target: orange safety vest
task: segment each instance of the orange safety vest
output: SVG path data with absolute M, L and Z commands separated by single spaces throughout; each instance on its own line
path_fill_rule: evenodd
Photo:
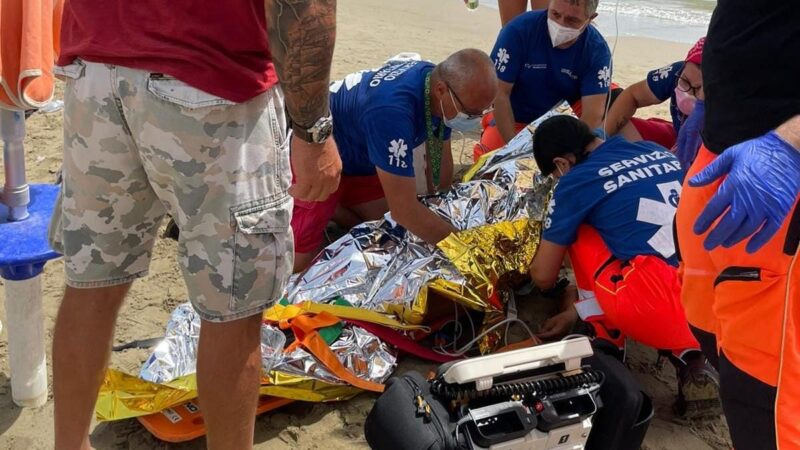
M 682 299 L 689 323 L 698 328 L 716 335 L 718 347 L 736 368 L 765 384 L 778 388 L 774 412 L 778 449 L 794 449 L 800 447 L 800 416 L 796 410 L 800 400 L 800 388 L 796 381 L 800 376 L 800 276 L 799 254 L 796 248 L 786 248 L 790 237 L 790 226 L 794 215 L 790 214 L 771 241 L 754 254 L 746 253 L 744 241 L 730 248 L 720 247 L 708 252 L 703 247 L 703 241 L 710 231 L 700 235 L 693 234 L 693 224 L 719 187 L 722 179 L 707 186 L 692 187 L 685 183 L 677 213 L 678 242 L 683 262 L 682 272 L 683 282 Z M 702 145 L 694 163 L 687 172 L 686 181 L 713 162 L 718 157 Z M 800 198 L 794 208 L 800 208 Z

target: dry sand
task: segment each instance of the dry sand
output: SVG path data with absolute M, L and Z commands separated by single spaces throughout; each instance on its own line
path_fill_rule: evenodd
M 356 70 L 378 66 L 387 58 L 400 52 L 415 51 L 427 59 L 438 61 L 459 48 L 474 47 L 490 51 L 499 29 L 499 19 L 496 11 L 484 8 L 472 13 L 467 11 L 460 0 L 348 0 L 339 3 L 338 35 L 333 76 L 339 77 Z M 363 435 L 363 423 L 374 399 L 372 395 L 364 394 L 350 401 L 333 404 L 294 403 L 277 412 L 260 416 L 256 422 L 255 448 L 338 448 L 367 447 Z M 647 392 L 653 397 L 657 411 L 643 448 L 651 450 L 729 448 L 727 429 L 722 420 L 691 426 L 674 424 L 671 411 L 675 382 L 671 367 L 657 368 L 655 351 L 634 345 L 630 365 Z M 149 278 L 134 284 L 117 324 L 115 344 L 162 335 L 171 310 L 186 299 L 186 292 L 175 261 L 175 244 L 168 240 L 159 240 L 156 245 Z M 39 409 L 19 409 L 11 401 L 7 352 L 7 334 L 0 334 L 0 449 L 47 449 L 53 446 L 52 400 Z M 615 80 L 624 85 L 643 79 L 648 70 L 683 58 L 687 45 L 643 39 L 620 38 L 615 53 Z M 36 114 L 29 120 L 26 140 L 28 173 L 31 182 L 52 182 L 60 165 L 61 151 L 61 116 Z M 93 445 L 98 449 L 205 448 L 203 439 L 179 445 L 169 445 L 155 439 L 133 419 L 93 426 L 91 432 Z M 59 260 L 46 265 L 43 282 L 45 324 L 48 340 L 48 363 L 54 321 L 63 288 L 63 266 Z M 148 355 L 147 350 L 129 350 L 111 355 L 111 366 L 135 374 Z M 646 114 L 668 117 L 666 107 L 649 108 Z M 400 369 L 423 366 L 417 360 L 405 359 Z M 476 136 L 472 133 L 464 141 L 468 153 Z M 5 318 L 4 302 L 0 301 L 0 318 Z M 462 148 L 457 141 L 453 149 Z

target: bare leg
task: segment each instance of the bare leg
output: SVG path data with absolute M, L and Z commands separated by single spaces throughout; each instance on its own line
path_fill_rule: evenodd
M 547 9 L 549 5 L 549 0 L 530 0 L 531 10 L 543 9 Z
M 97 395 L 109 358 L 116 319 L 119 309 L 130 286 L 129 283 L 111 287 L 87 289 L 66 288 L 56 321 L 53 342 L 53 386 L 54 394 L 55 450 L 91 450 L 88 434 Z
M 207 431 L 207 446 L 208 450 L 231 449 L 252 450 L 256 407 L 257 407 L 261 365 L 260 338 L 261 314 L 225 323 L 217 323 L 202 321 L 198 351 L 197 372 L 198 391 Z
M 517 16 L 525 12 L 528 4 L 527 0 L 499 0 L 498 3 L 501 21 L 501 25 L 504 26 L 511 20 Z

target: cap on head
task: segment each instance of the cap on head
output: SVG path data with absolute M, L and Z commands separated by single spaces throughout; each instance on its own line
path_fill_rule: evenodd
M 685 59 L 685 62 L 690 62 L 702 67 L 703 50 L 704 44 L 706 39 L 707 38 L 703 37 L 699 39 L 689 51 Z
M 550 175 L 556 167 L 552 159 L 572 154 L 577 160 L 581 160 L 586 151 L 587 146 L 596 139 L 588 125 L 574 117 L 567 115 L 557 115 L 542 122 L 535 130 L 533 138 L 533 150 L 536 163 L 543 175 Z

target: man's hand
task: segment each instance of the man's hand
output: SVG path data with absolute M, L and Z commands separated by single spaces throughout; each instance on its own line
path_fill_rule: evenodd
M 721 177 L 727 176 L 694 225 L 694 233 L 701 234 L 706 232 L 717 219 L 722 216 L 705 240 L 704 247 L 709 251 L 720 245 L 729 248 L 752 235 L 746 247 L 747 253 L 754 253 L 770 240 L 781 226 L 795 202 L 800 191 L 800 151 L 776 132 L 772 131 L 758 138 L 746 141 L 729 148 L 705 169 L 690 180 L 689 184 L 694 187 L 707 185 Z M 788 129 L 785 136 L 791 139 L 793 131 Z M 800 122 L 796 117 L 795 122 Z
M 325 201 L 338 187 L 342 168 L 342 164 L 335 141 L 332 136 L 322 144 L 311 144 L 293 136 L 291 144 L 291 161 L 294 174 L 294 184 L 290 187 L 289 192 L 295 198 L 307 201 Z
M 541 339 L 559 339 L 567 335 L 579 317 L 574 307 L 570 306 L 564 311 L 548 319 L 542 326 L 539 332 L 535 335 Z
M 434 245 L 456 230 L 452 225 L 421 204 L 418 200 L 416 194 L 416 182 L 414 177 L 401 176 L 376 168 L 393 219 L 412 233 L 430 244 Z

